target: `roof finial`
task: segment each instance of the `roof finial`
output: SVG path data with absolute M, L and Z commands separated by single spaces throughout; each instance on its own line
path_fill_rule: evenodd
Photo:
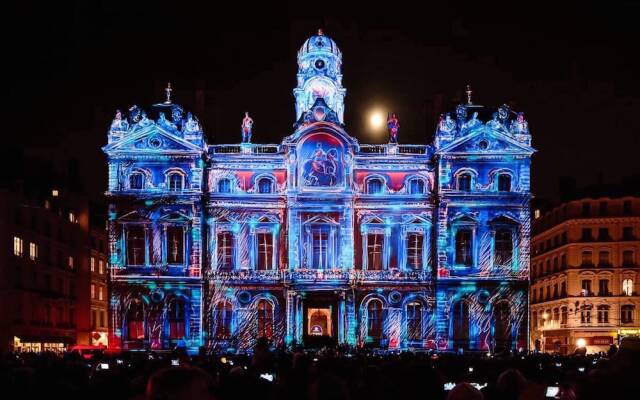
M 471 87 L 468 83 L 466 87 L 467 100 L 467 104 L 470 105 L 472 104 L 472 92 Z
M 171 84 L 169 81 L 166 88 L 165 89 L 166 95 L 166 99 L 164 103 L 165 104 L 172 104 L 171 97 L 171 93 L 173 89 L 171 88 Z
M 320 27 L 318 30 L 318 34 L 319 36 L 323 36 L 324 34 L 322 29 Z

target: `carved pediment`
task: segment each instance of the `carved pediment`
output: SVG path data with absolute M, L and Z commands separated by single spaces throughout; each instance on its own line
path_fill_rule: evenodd
M 530 155 L 536 150 L 526 144 L 518 141 L 502 131 L 492 129 L 486 126 L 475 131 L 468 135 L 455 140 L 437 151 L 437 154 L 471 154 L 475 155 L 514 154 Z
M 119 141 L 110 144 L 104 147 L 105 153 L 131 152 L 154 153 L 173 153 L 177 152 L 200 153 L 204 150 L 174 134 L 154 123 L 148 125 L 132 131 L 128 136 Z

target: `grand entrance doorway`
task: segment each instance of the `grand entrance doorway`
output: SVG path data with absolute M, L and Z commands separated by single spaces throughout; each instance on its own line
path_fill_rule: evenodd
M 325 346 L 331 346 L 337 344 L 338 332 L 337 322 L 338 320 L 338 298 L 333 292 L 325 293 L 307 293 L 303 301 L 303 325 L 304 323 L 303 339 L 306 347 L 318 348 Z

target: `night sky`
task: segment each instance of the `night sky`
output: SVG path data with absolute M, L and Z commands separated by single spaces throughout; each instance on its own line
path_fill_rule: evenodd
M 47 176 L 56 168 L 63 172 L 72 164 L 76 181 L 93 198 L 99 198 L 106 186 L 106 160 L 100 149 L 106 142 L 106 132 L 116 109 L 125 110 L 134 104 L 146 106 L 163 100 L 165 83 L 172 82 L 174 101 L 195 112 L 203 124 L 209 143 L 237 143 L 240 139 L 240 125 L 245 109 L 255 118 L 253 142 L 275 143 L 290 134 L 295 115 L 292 90 L 295 85 L 296 52 L 306 38 L 322 28 L 343 50 L 343 83 L 347 90 L 345 117 L 348 132 L 362 143 L 386 142 L 386 136 L 372 135 L 367 126 L 368 111 L 375 107 L 397 112 L 401 122 L 400 143 L 431 143 L 438 113 L 449 111 L 461 100 L 467 83 L 474 89 L 474 102 L 492 107 L 508 102 L 515 110 L 525 112 L 538 153 L 533 157 L 533 192 L 539 197 L 555 198 L 560 176 L 575 176 L 580 186 L 600 180 L 613 183 L 640 171 L 637 153 L 640 141 L 639 24 L 640 7 L 632 2 L 599 2 L 595 5 L 530 2 L 526 4 L 467 2 L 424 4 L 419 8 L 397 1 L 357 4 L 302 1 L 280 5 L 209 1 L 206 6 L 177 1 L 173 3 L 81 2 L 74 3 L 56 2 L 45 6 L 27 2 L 4 9 L 4 97 L 11 107 L 2 114 L 9 125 L 4 131 L 3 161 L 15 167 L 3 168 L 5 180 L 23 170 L 23 164 L 39 166 Z

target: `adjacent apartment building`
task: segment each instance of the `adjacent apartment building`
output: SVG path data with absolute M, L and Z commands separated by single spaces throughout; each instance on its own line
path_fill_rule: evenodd
M 626 335 L 638 335 L 640 331 L 638 311 L 640 296 L 638 256 L 640 252 L 640 198 L 628 196 L 620 198 L 587 198 L 566 202 L 533 221 L 530 300 L 531 346 L 549 352 L 571 353 L 578 347 L 586 346 L 589 352 L 603 351 Z

